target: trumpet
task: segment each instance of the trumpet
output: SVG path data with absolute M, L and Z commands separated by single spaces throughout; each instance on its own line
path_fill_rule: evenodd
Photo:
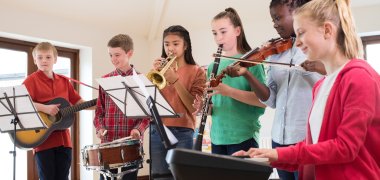
M 167 82 L 164 76 L 165 72 L 167 71 L 174 61 L 176 61 L 176 56 L 169 54 L 169 56 L 165 59 L 162 61 L 161 65 L 162 69 L 160 71 L 156 70 L 152 70 L 147 73 L 149 74 L 146 75 L 149 80 L 160 89 L 162 89 L 167 86 Z

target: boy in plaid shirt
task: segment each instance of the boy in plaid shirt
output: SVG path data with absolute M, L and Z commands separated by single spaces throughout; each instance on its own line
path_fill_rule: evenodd
M 100 138 L 102 143 L 111 142 L 114 140 L 129 136 L 132 136 L 133 139 L 139 139 L 142 137 L 145 130 L 149 124 L 149 118 L 141 119 L 137 119 L 127 118 L 121 110 L 117 106 L 106 92 L 100 86 L 94 121 L 94 125 L 97 133 L 97 137 Z M 120 34 L 113 37 L 108 43 L 108 50 L 112 63 L 116 69 L 113 71 L 101 77 L 103 78 L 120 75 L 123 76 L 128 76 L 132 75 L 133 70 L 133 65 L 130 64 L 129 61 L 133 54 L 133 41 L 127 34 Z M 137 171 L 125 174 L 122 179 L 125 180 L 133 180 L 137 179 Z M 123 167 L 120 171 L 125 171 L 134 167 Z M 112 169 L 110 172 L 117 173 L 118 169 Z M 99 179 L 103 180 L 102 174 Z

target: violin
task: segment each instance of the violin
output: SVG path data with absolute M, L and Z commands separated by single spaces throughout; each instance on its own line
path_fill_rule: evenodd
M 274 62 L 264 61 L 267 57 L 272 55 L 281 53 L 287 50 L 292 48 L 293 44 L 293 42 L 292 38 L 285 39 L 279 38 L 275 38 L 277 39 L 272 39 L 270 40 L 259 48 L 259 47 L 256 48 L 246 53 L 240 58 L 236 58 L 227 56 L 217 55 L 214 54 L 214 56 L 217 56 L 230 59 L 237 60 L 230 66 L 234 66 L 239 65 L 243 67 L 249 67 L 253 66 L 257 64 L 264 64 L 262 63 L 270 64 L 291 66 L 295 66 L 297 65 L 293 64 Z M 221 74 L 217 75 L 214 79 L 210 79 L 210 86 L 212 87 L 216 87 L 221 81 L 224 76 L 225 78 L 225 70 L 223 70 Z
M 270 40 L 265 44 L 261 47 L 250 51 L 243 55 L 241 59 L 243 59 L 247 61 L 251 61 L 254 63 L 242 62 L 240 64 L 241 66 L 246 67 L 250 67 L 258 64 L 254 62 L 264 62 L 264 61 L 267 57 L 275 54 L 279 54 L 293 47 L 293 42 L 292 38 L 285 39 L 279 38 L 275 38 L 277 39 L 272 39 Z

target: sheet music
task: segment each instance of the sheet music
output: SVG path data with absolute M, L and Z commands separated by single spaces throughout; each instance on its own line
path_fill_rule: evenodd
M 146 95 L 144 95 L 146 92 L 142 92 L 137 83 L 132 76 L 127 76 L 125 77 L 119 76 L 110 77 L 97 79 L 97 81 L 100 85 L 106 92 L 106 93 L 110 94 L 111 98 L 119 108 L 126 116 L 131 117 L 144 117 L 151 116 L 150 111 L 146 103 Z M 146 90 L 148 94 L 152 95 L 153 99 L 155 99 L 157 108 L 161 116 L 166 117 L 174 117 L 177 115 L 172 108 L 157 89 L 143 74 L 139 74 L 138 77 L 140 79 Z M 137 100 L 143 106 L 141 109 L 140 107 L 133 98 L 129 92 L 128 94 L 123 82 L 132 90 L 138 99 Z M 148 113 L 148 115 L 143 112 L 142 108 Z M 125 107 L 124 101 L 127 103 Z
M 144 84 L 139 77 L 136 72 L 134 68 L 133 71 L 133 78 L 136 83 L 137 83 L 139 87 L 143 92 L 146 98 L 146 101 L 150 95 L 147 90 Z M 171 144 L 175 144 L 179 141 L 178 140 L 167 127 L 163 124 L 163 126 L 170 142 Z
M 133 70 L 133 76 L 132 76 L 134 81 L 136 82 L 139 87 L 142 91 L 146 98 L 145 100 L 147 100 L 150 95 L 147 90 L 144 84 L 139 77 L 134 68 Z
M 24 130 L 39 129 L 48 127 L 41 119 L 34 106 L 34 104 L 30 98 L 29 94 L 24 84 L 19 86 L 5 87 L 0 88 L 0 132 L 14 131 L 14 125 L 9 122 L 15 118 L 11 111 L 10 107 L 5 97 L 5 92 L 13 107 L 15 107 L 16 112 L 19 118 L 20 124 L 17 124 L 16 131 L 21 129 L 20 123 L 24 128 Z

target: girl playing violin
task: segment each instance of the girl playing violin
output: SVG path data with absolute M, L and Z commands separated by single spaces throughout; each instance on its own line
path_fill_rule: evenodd
M 261 125 L 258 119 L 264 112 L 264 105 L 260 102 L 252 91 L 252 89 L 247 81 L 244 77 L 234 78 L 227 77 L 217 86 L 208 89 L 214 92 L 210 94 L 213 103 L 212 108 L 212 120 L 211 133 L 212 153 L 219 154 L 230 155 L 235 152 L 241 150 L 247 150 L 252 147 L 258 147 L 258 136 Z M 214 17 L 211 24 L 215 42 L 219 45 L 223 43 L 223 54 L 229 56 L 240 57 L 251 49 L 247 42 L 241 21 L 236 11 L 232 8 L 228 8 Z M 262 64 L 248 68 L 248 71 L 256 76 L 262 82 L 264 82 L 265 76 Z M 220 74 L 223 69 L 234 62 L 232 60 L 221 58 L 217 74 Z M 211 63 L 208 68 L 208 76 L 210 76 L 214 63 Z M 195 104 L 199 104 L 201 100 L 198 96 Z M 195 105 L 199 111 L 200 106 Z M 254 106 L 248 104 L 254 104 Z
M 294 68 L 285 68 L 277 66 L 270 66 L 268 70 L 267 84 L 265 85 L 256 80 L 256 77 L 251 77 L 251 83 L 258 98 L 266 105 L 276 109 L 272 129 L 272 148 L 289 146 L 304 140 L 306 131 L 305 127 L 312 99 L 312 88 L 316 81 L 322 77 L 317 73 L 304 71 Z M 276 30 L 282 39 L 295 38 L 295 32 L 293 28 L 293 22 L 292 13 L 295 8 L 305 3 L 305 0 L 272 0 L 270 4 L 270 14 Z M 279 54 L 270 56 L 266 61 L 295 64 L 300 64 L 306 60 L 306 56 L 302 52 L 294 43 L 293 47 Z M 227 69 L 227 74 L 234 76 L 250 76 L 244 68 L 233 67 Z M 278 173 L 281 179 L 296 179 L 298 173 L 279 170 Z
M 311 61 L 320 60 L 324 65 L 327 73 L 326 77 L 316 83 L 313 92 L 313 105 L 309 117 L 306 140 L 290 147 L 271 149 L 252 149 L 247 152 L 240 151 L 234 155 L 243 155 L 248 154 L 252 157 L 268 157 L 274 167 L 291 170 L 299 169 L 301 179 L 380 179 L 380 154 L 378 149 L 380 126 L 380 76 L 367 62 L 358 58 L 362 57 L 362 44 L 356 33 L 352 15 L 349 5 L 349 0 L 313 0 L 294 12 L 294 26 L 297 36 L 296 45 L 306 54 Z

